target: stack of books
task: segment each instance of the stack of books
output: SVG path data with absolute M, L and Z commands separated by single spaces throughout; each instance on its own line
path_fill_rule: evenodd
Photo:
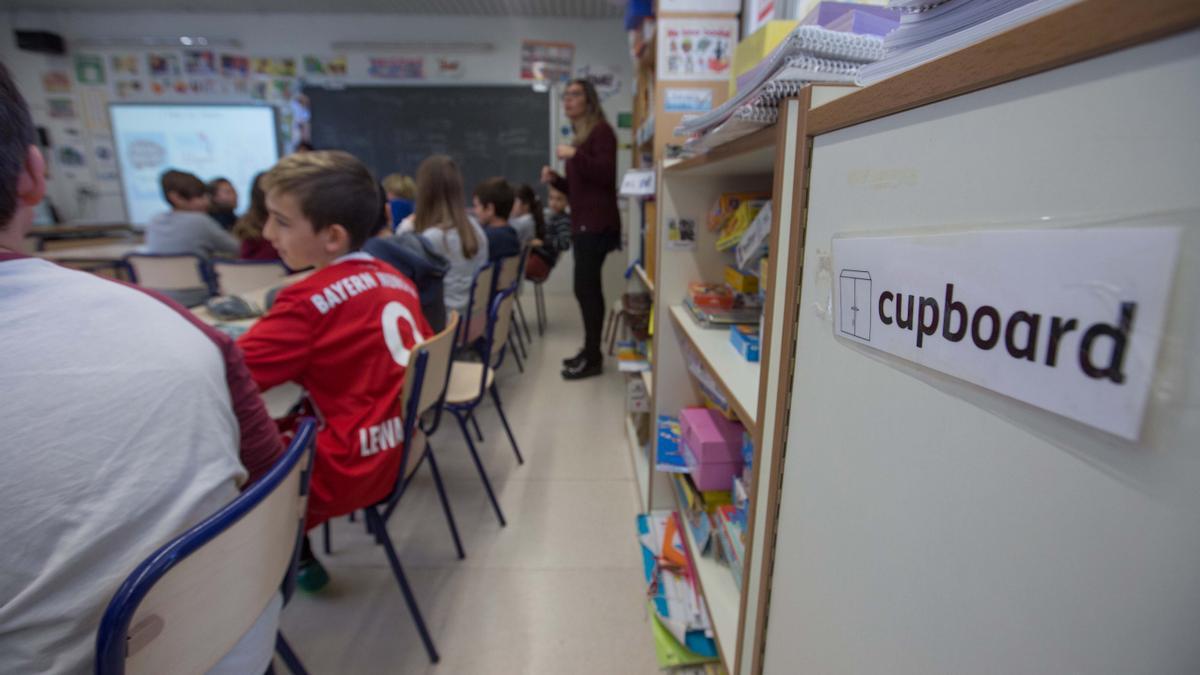
M 856 83 L 865 86 L 880 81 L 1028 22 L 1080 0 L 918 0 L 890 0 L 889 6 L 902 12 L 899 28 L 885 36 L 886 57 L 862 68 L 857 72 Z
M 853 83 L 861 66 L 885 57 L 882 39 L 874 35 L 860 35 L 829 30 L 818 26 L 799 26 L 763 61 L 740 77 L 738 93 L 710 112 L 684 121 L 675 130 L 675 135 L 692 137 L 685 149 L 704 151 L 774 123 L 779 101 L 798 92 L 806 84 L 815 82 L 834 83 Z

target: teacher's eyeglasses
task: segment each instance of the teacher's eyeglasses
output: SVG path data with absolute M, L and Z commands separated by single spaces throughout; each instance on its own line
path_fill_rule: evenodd
M 580 91 L 567 91 L 562 94 L 561 99 L 565 100 L 569 98 L 580 98 L 585 96 L 584 92 Z

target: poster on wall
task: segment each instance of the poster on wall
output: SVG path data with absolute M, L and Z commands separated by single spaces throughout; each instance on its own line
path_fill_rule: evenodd
M 82 118 L 84 126 L 89 132 L 97 132 L 106 131 L 110 128 L 110 124 L 107 107 L 109 102 L 107 89 L 100 87 L 80 87 L 80 97 L 82 106 Z
M 140 61 L 137 55 L 131 54 L 114 54 L 110 56 L 110 68 L 114 77 L 125 76 L 136 76 L 140 75 Z
M 250 59 L 246 56 L 227 54 L 222 54 L 220 59 L 221 67 L 221 74 L 228 78 L 244 78 L 249 76 L 250 70 Z
M 270 77 L 296 77 L 296 62 L 294 58 L 284 57 L 256 57 L 252 59 L 252 69 L 254 74 L 259 75 L 264 75 Z
M 93 136 L 88 140 L 89 150 L 89 156 L 94 177 L 101 181 L 116 181 L 119 177 L 115 150 L 111 136 Z
M 142 95 L 146 90 L 141 80 L 115 80 L 114 85 L 117 98 L 125 99 L 134 98 Z
M 592 83 L 601 99 L 605 100 L 618 93 L 621 88 L 621 81 L 617 74 L 617 68 L 613 66 L 584 65 L 576 72 L 576 77 L 584 79 Z
M 747 21 L 746 32 L 747 35 L 751 34 L 775 18 L 777 6 L 776 0 L 750 0 L 744 17 Z
M 433 78 L 443 80 L 458 80 L 463 78 L 465 71 L 465 67 L 460 59 L 447 57 L 435 57 L 433 60 L 434 64 L 432 75 Z
M 49 116 L 53 119 L 75 119 L 76 116 L 74 100 L 69 98 L 51 98 L 47 100 Z
M 574 43 L 523 40 L 521 51 L 520 78 L 524 80 L 559 82 L 568 80 L 572 74 L 575 48 Z
M 213 52 L 205 50 L 190 50 L 184 52 L 184 69 L 187 74 L 193 76 L 210 76 L 216 74 L 216 65 L 215 56 Z
M 723 81 L 729 79 L 733 52 L 738 32 L 737 19 L 678 19 L 663 17 L 658 23 L 657 52 L 658 75 L 660 80 Z
M 180 76 L 182 72 L 178 55 L 173 53 L 151 53 L 147 55 L 148 72 L 153 77 L 159 78 Z
M 328 57 L 305 55 L 302 60 L 305 76 L 320 77 L 344 77 L 347 73 L 347 58 L 343 55 Z
M 369 57 L 368 75 L 375 78 L 393 80 L 424 80 L 424 57 Z
M 713 103 L 713 93 L 711 89 L 705 88 L 685 88 L 669 87 L 664 89 L 663 111 L 669 113 L 676 112 L 689 113 L 706 112 L 712 109 Z
M 71 83 L 69 75 L 66 71 L 56 71 L 45 72 L 42 76 L 42 80 L 43 88 L 46 93 L 69 93 L 71 89 Z
M 78 54 L 74 58 L 75 71 L 77 80 L 80 84 L 95 85 L 104 84 L 106 80 L 104 62 L 103 58 L 97 55 Z

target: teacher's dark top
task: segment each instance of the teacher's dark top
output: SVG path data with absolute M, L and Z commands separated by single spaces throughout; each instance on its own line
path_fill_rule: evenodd
M 616 137 L 610 125 L 602 121 L 594 127 L 583 143 L 576 147 L 576 155 L 566 161 L 566 178 L 558 177 L 552 183 L 555 188 L 567 194 L 571 210 L 572 234 L 620 234 L 620 219 L 617 201 L 616 166 Z

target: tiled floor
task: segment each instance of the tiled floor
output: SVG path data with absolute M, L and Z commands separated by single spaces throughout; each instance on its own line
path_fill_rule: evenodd
M 582 330 L 569 284 L 569 260 L 546 286 L 550 321 L 545 337 L 535 337 L 524 375 L 506 363 L 499 378 L 502 399 L 527 462 L 519 467 L 490 403 L 478 417 L 486 438 L 480 448 L 509 524 L 500 528 L 458 430 L 448 417 L 432 439 L 468 557 L 458 560 L 427 469 L 423 468 L 391 520 L 388 527 L 443 660 L 431 666 L 381 550 L 365 535 L 361 522 L 334 521 L 334 554 L 322 557 L 334 581 L 316 596 L 298 594 L 284 611 L 283 631 L 311 673 L 372 673 L 635 675 L 657 673 L 645 604 L 635 530 L 636 497 L 623 425 L 623 381 L 611 363 L 606 376 L 569 384 L 560 378 L 561 360 L 578 349 Z M 530 287 L 524 299 L 532 323 L 533 297 Z

